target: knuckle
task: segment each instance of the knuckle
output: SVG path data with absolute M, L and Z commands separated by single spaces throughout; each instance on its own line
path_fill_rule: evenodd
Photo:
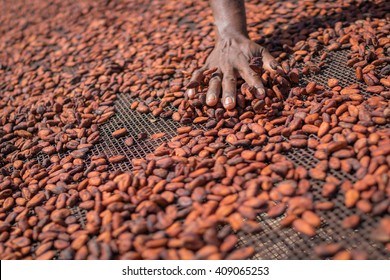
M 263 47 L 259 46 L 256 48 L 256 55 L 259 56 L 263 56 L 265 52 L 265 49 Z
M 209 88 L 207 92 L 208 97 L 209 96 L 212 95 L 216 95 L 216 90 L 212 88 Z
M 197 76 L 201 74 L 201 70 L 199 69 L 198 69 L 193 72 L 193 76 Z
M 224 75 L 224 81 L 227 82 L 236 82 L 236 80 L 235 76 L 231 74 L 226 74 L 228 75 Z

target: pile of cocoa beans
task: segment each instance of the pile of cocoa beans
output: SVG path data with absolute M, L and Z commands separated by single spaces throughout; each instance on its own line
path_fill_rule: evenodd
M 280 64 L 279 76 L 266 72 L 260 74 L 267 93 L 263 99 L 256 97 L 242 79 L 238 84 L 237 107 L 227 112 L 220 103 L 213 107 L 206 106 L 207 77 L 193 100 L 185 97 L 185 87 L 193 71 L 203 65 L 214 44 L 213 21 L 208 1 L 130 1 L 115 0 L 81 1 L 33 1 L 27 5 L 22 1 L 1 2 L 0 32 L 0 259 L 248 259 L 257 251 L 254 246 L 238 247 L 238 233 L 254 234 L 263 230 L 256 216 L 280 220 L 280 228 L 292 228 L 303 237 L 314 237 L 324 222 L 321 212 L 335 210 L 334 198 L 341 196 L 346 207 L 354 210 L 356 214 L 345 217 L 340 226 L 350 231 L 364 227 L 362 215 L 376 216 L 378 223 L 371 231 L 370 239 L 390 253 L 390 12 L 386 1 L 246 1 L 249 34 L 251 38 L 270 50 Z M 160 118 L 171 118 L 182 125 L 174 137 L 143 158 L 133 158 L 130 172 L 110 171 L 109 166 L 126 160 L 125 156 L 91 155 L 91 149 L 101 140 L 99 128 L 115 114 L 114 105 L 118 94 L 125 94 L 134 99 L 131 109 Z M 356 83 L 346 85 L 334 76 L 324 84 L 313 82 L 302 84 L 302 77 L 322 72 L 335 51 L 349 51 L 347 64 L 356 74 Z M 348 249 L 341 242 L 315 246 L 310 258 L 358 259 L 371 257 L 365 251 Z M 285 155 L 295 149 L 312 149 L 318 162 L 314 168 L 298 165 Z M 149 136 L 146 132 L 133 139 L 123 127 L 112 133 L 112 137 L 122 139 L 128 147 Z M 321 200 L 313 196 L 312 179 L 322 183 Z M 330 174 L 331 170 L 351 174 L 354 179 L 343 181 Z M 73 211 L 77 207 L 86 212 L 86 222 L 80 222 Z M 151 134 L 152 140 L 164 137 L 164 133 Z M 36 161 L 39 155 L 47 156 L 43 162 Z

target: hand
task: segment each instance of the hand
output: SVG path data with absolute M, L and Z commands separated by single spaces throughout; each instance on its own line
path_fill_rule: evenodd
M 222 86 L 222 102 L 224 107 L 229 110 L 234 108 L 236 104 L 236 90 L 237 76 L 240 75 L 246 82 L 250 86 L 255 88 L 259 96 L 265 96 L 265 90 L 260 77 L 249 65 L 249 61 L 254 57 L 262 57 L 263 68 L 274 73 L 278 65 L 277 61 L 273 57 L 266 49 L 244 36 L 236 36 L 238 37 L 221 38 L 218 40 L 215 47 L 207 59 L 205 65 L 194 72 L 188 85 L 187 94 L 189 98 L 193 98 L 196 93 L 196 88 L 203 83 L 204 73 L 207 69 L 217 69 L 212 75 L 209 84 L 209 88 L 206 97 L 206 102 L 208 106 L 215 106 L 220 98 Z

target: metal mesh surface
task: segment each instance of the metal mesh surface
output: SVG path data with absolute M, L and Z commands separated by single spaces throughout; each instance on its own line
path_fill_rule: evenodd
M 343 202 L 343 196 L 340 194 L 331 199 L 326 199 L 322 197 L 321 193 L 323 182 L 316 180 L 310 180 L 311 188 L 310 192 L 316 201 L 332 201 L 335 205 L 334 209 L 330 211 L 318 211 L 323 221 L 322 225 L 317 231 L 317 235 L 312 238 L 299 234 L 290 228 L 286 229 L 281 229 L 278 222 L 283 216 L 275 220 L 270 219 L 266 219 L 264 215 L 258 217 L 259 221 L 262 225 L 264 230 L 260 233 L 255 235 L 241 235 L 241 241 L 242 245 L 250 244 L 257 248 L 254 259 L 314 259 L 318 256 L 313 255 L 313 250 L 315 246 L 323 243 L 331 243 L 336 242 L 342 244 L 343 248 L 350 250 L 355 249 L 365 251 L 370 259 L 387 259 L 389 256 L 382 244 L 372 241 L 370 237 L 371 231 L 379 221 L 379 217 L 373 217 L 365 214 L 358 210 L 346 208 Z M 307 168 L 311 168 L 315 166 L 318 161 L 313 155 L 313 150 L 294 149 L 285 155 L 297 165 L 305 166 Z M 361 222 L 361 226 L 356 230 L 346 230 L 341 227 L 341 223 L 344 218 L 353 214 L 358 214 L 362 217 Z M 341 180 L 357 180 L 352 175 L 330 169 L 329 174 L 333 175 Z
M 382 244 L 372 241 L 370 237 L 371 230 L 377 225 L 379 218 L 364 214 L 355 209 L 347 209 L 343 202 L 343 196 L 340 192 L 335 198 L 328 199 L 335 203 L 334 209 L 330 211 L 320 211 L 320 215 L 323 220 L 321 227 L 317 231 L 317 235 L 312 238 L 307 237 L 296 232 L 290 228 L 280 229 L 279 222 L 284 216 L 274 219 L 267 219 L 265 215 L 259 215 L 258 220 L 262 225 L 263 230 L 259 233 L 250 235 L 238 233 L 239 237 L 239 247 L 251 245 L 255 248 L 256 252 L 252 259 L 313 259 L 317 258 L 313 253 L 313 249 L 317 244 L 336 242 L 341 243 L 345 249 L 350 250 L 356 249 L 365 251 L 370 259 L 389 259 L 390 256 Z M 104 154 L 108 157 L 120 154 L 126 156 L 126 161 L 109 165 L 110 171 L 120 170 L 127 171 L 132 169 L 131 159 L 136 158 L 141 158 L 154 151 L 157 146 L 176 135 L 176 130 L 181 124 L 169 119 L 156 118 L 149 114 L 143 114 L 130 109 L 130 105 L 135 100 L 124 94 L 119 94 L 115 104 L 116 114 L 105 124 L 100 127 L 101 137 L 100 141 L 89 153 L 88 163 L 91 156 Z M 305 84 L 311 80 L 327 87 L 327 78 L 338 78 L 342 87 L 358 83 L 365 97 L 371 96 L 365 89 L 365 85 L 357 81 L 353 70 L 346 65 L 348 51 L 330 52 L 325 66 L 320 73 L 303 76 L 301 83 Z M 313 168 L 318 162 L 314 156 L 314 151 L 310 149 L 293 149 L 285 155 L 293 162 L 306 168 Z M 341 227 L 341 222 L 345 217 L 358 213 L 362 218 L 361 226 L 356 230 L 346 230 Z M 311 180 L 311 193 L 317 201 L 326 199 L 322 197 L 321 192 L 323 182 Z M 353 175 L 330 169 L 328 173 L 343 181 L 347 179 L 353 182 L 357 180 Z M 81 227 L 85 227 L 85 217 L 86 211 L 74 206 L 71 211 L 77 218 Z M 165 132 L 165 136 L 159 139 L 153 140 L 149 137 L 144 140 L 137 140 L 137 134 L 144 133 L 151 134 Z M 124 127 L 128 129 L 128 136 L 117 139 L 111 136 L 111 132 Z M 133 146 L 127 147 L 123 142 L 126 137 L 133 137 L 135 141 Z M 49 157 L 39 152 L 36 159 L 41 162 Z M 319 61 L 318 56 L 313 62 Z
M 180 125 L 180 124 L 171 120 L 165 120 L 161 118 L 156 118 L 149 114 L 141 114 L 136 111 L 131 110 L 130 106 L 134 99 L 130 99 L 126 95 L 120 94 L 115 106 L 116 110 L 116 113 L 114 117 L 110 119 L 109 123 L 103 125 L 100 131 L 101 133 L 101 141 L 96 145 L 92 151 L 93 155 L 105 154 L 108 157 L 116 155 L 125 155 L 127 159 L 125 162 L 114 164 L 110 164 L 110 169 L 113 170 L 129 171 L 132 167 L 131 163 L 131 159 L 144 157 L 149 153 L 153 152 L 156 147 L 165 142 L 176 135 L 176 130 Z M 120 128 L 126 128 L 129 132 L 127 136 L 117 139 L 111 136 L 111 133 Z M 167 134 L 163 137 L 158 139 L 150 139 L 150 135 L 160 132 L 164 132 Z M 124 144 L 124 140 L 128 137 L 132 137 L 135 141 L 133 146 L 129 147 Z M 138 134 L 147 133 L 149 138 L 142 140 L 137 140 Z
M 324 86 L 328 89 L 330 89 L 327 84 L 328 79 L 335 78 L 339 80 L 339 85 L 343 87 L 348 86 L 352 84 L 358 84 L 362 94 L 366 99 L 367 97 L 379 95 L 375 93 L 370 93 L 365 90 L 367 86 L 363 83 L 355 78 L 355 70 L 347 65 L 349 50 L 339 50 L 341 51 L 330 52 L 325 60 L 326 64 L 322 67 L 321 72 L 316 74 L 312 73 L 306 76 L 303 76 L 299 83 L 304 84 L 311 81 L 315 81 L 319 84 Z M 320 56 L 315 56 L 312 61 L 313 63 L 318 64 L 320 61 Z M 378 70 L 377 75 L 381 78 L 385 78 L 383 77 Z M 379 70 L 383 67 L 383 64 L 376 69 Z
M 349 209 L 345 207 L 343 200 L 343 195 L 340 193 L 333 198 L 325 199 L 321 194 L 323 182 L 311 179 L 311 193 L 316 200 L 325 200 L 334 202 L 335 206 L 333 210 L 329 211 L 319 211 L 323 222 L 315 237 L 311 238 L 299 234 L 290 228 L 286 229 L 280 229 L 278 221 L 285 216 L 280 217 L 276 220 L 266 219 L 264 215 L 258 217 L 259 221 L 262 225 L 264 230 L 260 233 L 255 235 L 246 235 L 242 234 L 240 240 L 242 246 L 250 244 L 256 248 L 256 254 L 252 259 L 312 259 L 317 257 L 313 254 L 314 247 L 322 243 L 330 243 L 337 242 L 342 244 L 343 248 L 349 250 L 360 250 L 365 251 L 370 259 L 389 259 L 390 255 L 381 243 L 373 241 L 370 237 L 372 229 L 376 227 L 380 219 L 366 214 L 357 209 Z M 355 73 L 353 68 L 347 66 L 348 54 L 349 52 L 345 50 L 329 53 L 326 59 L 326 63 L 319 73 L 303 76 L 299 82 L 302 87 L 312 80 L 328 89 L 327 82 L 329 78 L 338 78 L 340 86 L 344 87 L 354 84 L 358 84 L 362 94 L 366 98 L 377 95 L 370 93 L 365 90 L 367 86 L 355 78 Z M 314 156 L 314 151 L 309 148 L 304 149 L 292 149 L 285 156 L 295 164 L 303 166 L 306 168 L 314 168 L 319 161 Z M 361 224 L 357 230 L 346 230 L 341 227 L 341 223 L 344 218 L 354 214 L 359 214 L 361 218 Z M 330 169 L 327 172 L 342 181 L 349 180 L 354 183 L 357 179 L 354 175 L 337 170 Z M 312 62 L 317 63 L 320 61 L 320 56 L 316 56 Z M 314 134 L 309 136 L 318 139 Z M 389 127 L 388 123 L 383 127 Z
M 323 222 L 315 237 L 311 238 L 299 234 L 290 228 L 286 229 L 281 229 L 278 222 L 283 216 L 275 220 L 270 219 L 266 219 L 264 214 L 258 217 L 263 229 L 261 233 L 254 235 L 241 234 L 241 246 L 250 244 L 256 248 L 256 253 L 253 259 L 313 259 L 317 257 L 313 253 L 314 247 L 322 243 L 330 243 L 337 242 L 342 244 L 343 248 L 351 251 L 355 249 L 365 251 L 370 259 L 389 259 L 390 255 L 381 243 L 373 241 L 370 237 L 372 229 L 376 227 L 380 219 L 366 214 L 357 209 L 349 209 L 345 207 L 343 200 L 343 195 L 340 193 L 333 198 L 325 199 L 321 194 L 323 182 L 311 179 L 311 193 L 315 200 L 325 200 L 334 202 L 335 206 L 333 210 L 329 211 L 319 211 Z M 338 78 L 340 86 L 344 87 L 354 84 L 358 84 L 362 94 L 366 98 L 377 95 L 370 93 L 365 90 L 367 86 L 355 78 L 355 73 L 353 68 L 347 66 L 348 54 L 349 52 L 345 50 L 329 53 L 326 59 L 326 63 L 319 73 L 303 76 L 299 82 L 302 87 L 312 80 L 328 89 L 327 82 L 329 78 Z M 304 149 L 293 149 L 286 154 L 287 158 L 297 165 L 303 166 L 306 168 L 314 168 L 319 161 L 314 156 L 314 151 L 309 148 Z M 357 230 L 346 230 L 341 227 L 341 223 L 344 218 L 354 214 L 359 214 L 361 218 L 361 224 Z M 330 169 L 327 172 L 342 181 L 349 180 L 354 183 L 357 179 L 354 175 L 337 170 Z M 320 61 L 320 56 L 316 56 L 312 62 L 317 63 Z M 379 127 L 389 127 L 389 124 L 378 126 Z M 318 139 L 315 135 L 309 136 Z

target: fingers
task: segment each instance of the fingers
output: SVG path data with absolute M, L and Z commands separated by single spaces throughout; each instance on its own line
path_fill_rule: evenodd
M 209 69 L 203 72 L 204 77 L 205 76 L 213 74 L 218 70 L 218 67 L 214 67 L 214 68 Z
M 259 75 L 250 68 L 248 63 L 245 63 L 241 68 L 240 66 L 239 72 L 242 78 L 246 81 L 248 85 L 255 88 L 256 89 L 255 93 L 255 97 L 261 99 L 265 98 L 265 90 Z
M 197 92 L 197 87 L 199 87 L 200 86 L 202 81 L 203 81 L 204 76 L 203 72 L 206 70 L 206 66 L 204 66 L 194 71 L 190 80 L 186 87 L 187 87 L 186 94 L 187 95 L 189 99 L 193 99 L 195 95 Z
M 264 49 L 263 52 L 263 65 L 264 69 L 269 71 L 269 72 L 274 74 L 278 73 L 279 74 L 283 74 L 284 72 L 280 65 L 275 59 L 269 52 L 268 50 Z
M 222 76 L 221 72 L 218 71 L 214 73 L 213 74 L 209 82 L 209 88 L 207 92 L 206 99 L 206 104 L 209 106 L 214 106 L 217 104 L 221 91 L 221 76 Z
M 222 102 L 225 109 L 230 110 L 234 108 L 236 104 L 236 86 L 237 82 L 236 80 L 236 76 L 232 68 L 223 72 L 223 76 L 222 87 L 223 91 Z
M 187 95 L 189 99 L 193 99 L 197 92 L 196 88 L 191 88 L 186 90 L 186 95 Z
M 202 82 L 204 77 L 203 73 L 206 69 L 206 67 L 204 66 L 194 71 L 190 80 L 186 87 L 189 88 L 195 88 L 199 86 L 200 86 L 201 82 Z

